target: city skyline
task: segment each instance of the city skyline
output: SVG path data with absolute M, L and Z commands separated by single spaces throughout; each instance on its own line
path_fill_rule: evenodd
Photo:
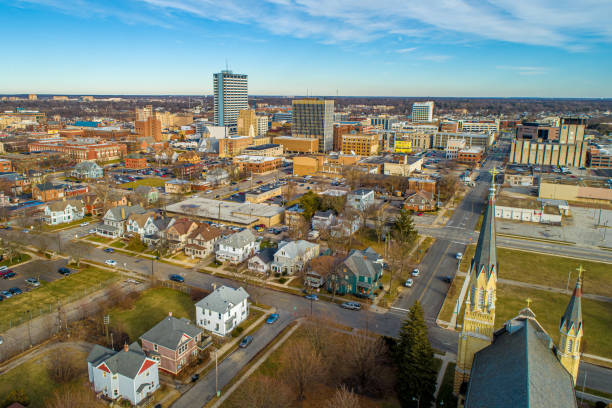
M 245 1 L 150 0 L 115 2 L 83 0 L 27 0 L 14 3 L 0 0 L 0 23 L 5 37 L 19 40 L 7 42 L 5 53 L 12 58 L 0 68 L 0 77 L 11 79 L 0 84 L 0 93 L 206 95 L 213 94 L 211 75 L 226 67 L 249 76 L 249 95 L 311 95 L 449 97 L 534 97 L 603 98 L 612 96 L 612 85 L 606 80 L 612 56 L 609 51 L 612 34 L 605 17 L 612 14 L 612 3 L 594 0 L 584 3 L 542 1 L 520 2 L 495 1 L 475 3 L 462 0 L 451 2 L 433 1 L 425 5 L 383 0 L 373 5 L 366 1 L 338 1 L 322 4 L 304 0 L 267 0 L 254 5 Z

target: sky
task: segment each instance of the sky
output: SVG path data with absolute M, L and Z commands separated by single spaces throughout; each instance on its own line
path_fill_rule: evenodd
M 539 97 L 612 97 L 612 0 L 223 0 L 0 0 L 0 36 L 4 39 L 0 64 L 0 93 L 111 94 L 212 94 L 212 74 L 226 68 L 249 75 L 249 93 L 263 95 L 392 96 Z

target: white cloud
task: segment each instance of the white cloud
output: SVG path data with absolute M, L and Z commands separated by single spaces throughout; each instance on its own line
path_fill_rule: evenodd
M 419 59 L 436 62 L 442 62 L 446 61 L 452 57 L 448 55 L 424 55 L 419 57 Z
M 549 68 L 545 67 L 537 66 L 497 66 L 496 69 L 508 70 L 513 71 L 520 75 L 524 75 L 528 76 L 535 75 L 543 75 L 549 73 Z
M 410 47 L 412 48 L 405 48 L 396 50 L 396 52 L 401 54 L 410 53 L 416 50 L 418 48 L 414 47 Z

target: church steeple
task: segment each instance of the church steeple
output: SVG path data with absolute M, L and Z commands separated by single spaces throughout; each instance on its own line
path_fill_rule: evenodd
M 487 204 L 474 256 L 471 263 L 467 278 L 469 280 L 468 289 L 465 298 L 463 326 L 459 339 L 457 361 L 454 386 L 455 394 L 459 391 L 462 383 L 468 381 L 475 353 L 492 343 L 494 329 L 497 271 L 496 242 L 495 209 L 495 168 L 491 171 L 492 177 Z
M 581 300 L 582 274 L 584 271 L 581 264 L 578 269 L 579 275 L 570 301 L 560 321 L 559 329 L 560 335 L 557 353 L 559 359 L 563 365 L 570 373 L 574 380 L 574 385 L 576 382 L 580 357 L 580 345 L 583 333 L 583 328 Z

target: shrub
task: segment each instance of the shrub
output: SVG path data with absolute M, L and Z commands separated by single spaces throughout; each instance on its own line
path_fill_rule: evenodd
M 285 284 L 283 283 L 287 282 L 287 278 L 281 277 L 283 278 L 278 279 L 278 282 L 281 284 Z
M 282 275 L 278 272 L 275 272 L 274 276 L 277 278 L 278 278 Z
M 241 335 L 241 334 L 244 330 L 245 329 L 241 326 L 237 326 L 232 332 L 231 335 L 234 339 L 235 338 Z

